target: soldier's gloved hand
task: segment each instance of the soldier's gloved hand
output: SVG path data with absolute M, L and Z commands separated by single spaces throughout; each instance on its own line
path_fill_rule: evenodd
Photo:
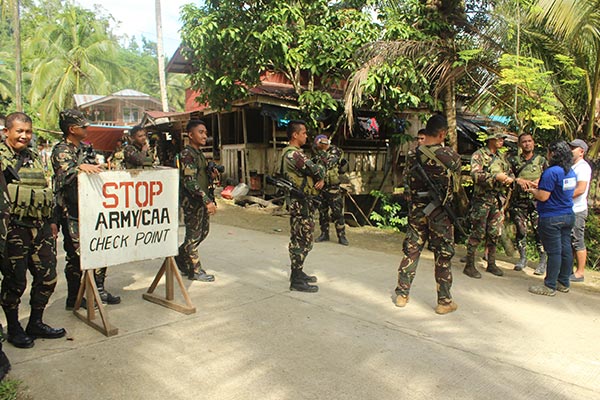
M 314 186 L 317 190 L 321 190 L 324 186 L 324 180 L 319 180 Z

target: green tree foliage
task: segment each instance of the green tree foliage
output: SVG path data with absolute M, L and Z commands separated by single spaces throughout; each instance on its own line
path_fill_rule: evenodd
M 449 123 L 449 144 L 456 147 L 456 95 L 461 83 L 469 71 L 473 74 L 481 67 L 481 63 L 464 64 L 460 62 L 460 51 L 481 47 L 485 41 L 483 36 L 479 34 L 482 25 L 486 23 L 485 13 L 491 2 L 487 1 L 455 1 L 405 0 L 400 2 L 394 1 L 378 1 L 379 18 L 384 26 L 384 36 L 379 40 L 364 47 L 360 54 L 360 66 L 353 75 L 347 91 L 345 110 L 352 124 L 352 108 L 363 103 L 363 96 L 369 94 L 368 90 L 373 75 L 378 76 L 381 66 L 387 66 L 383 71 L 396 78 L 392 85 L 398 88 L 397 110 L 413 107 L 416 102 L 435 110 L 441 104 Z M 375 96 L 386 95 L 390 92 L 386 87 L 382 93 L 370 92 Z
M 544 61 L 547 69 L 556 71 L 561 70 L 555 55 L 564 55 L 572 58 L 575 65 L 585 72 L 585 77 L 576 88 L 564 88 L 560 85 L 555 85 L 557 97 L 565 103 L 564 112 L 569 131 L 591 138 L 594 132 L 594 121 L 597 115 L 597 100 L 600 93 L 600 0 L 537 0 L 534 4 L 528 17 L 530 35 L 526 38 L 531 44 L 531 50 L 534 55 Z
M 157 71 L 156 44 L 142 37 L 142 47 L 137 45 L 137 41 L 115 36 L 110 27 L 114 19 L 100 5 L 90 11 L 65 0 L 44 0 L 35 2 L 22 0 L 21 23 L 22 27 L 25 109 L 34 119 L 38 127 L 56 129 L 57 113 L 60 109 L 73 106 L 73 94 L 92 94 L 107 95 L 123 89 L 130 88 L 157 97 L 159 93 Z M 10 104 L 14 89 L 14 47 L 10 16 L 0 6 L 0 108 L 0 114 L 14 111 L 14 105 Z M 168 76 L 170 103 L 181 110 L 184 106 L 185 100 L 186 77 L 179 75 Z M 2 6 L 9 3 L 5 0 Z
M 555 87 L 553 83 L 553 71 L 545 70 L 543 61 L 532 57 L 518 57 L 508 54 L 503 54 L 499 62 L 501 69 L 498 84 L 498 93 L 502 97 L 502 91 L 508 91 L 506 97 L 516 93 L 519 106 L 516 116 L 518 125 L 522 132 L 535 133 L 538 129 L 545 130 L 553 130 L 563 124 L 561 117 L 561 104 L 555 94 Z M 570 71 L 570 79 L 561 79 L 561 85 L 577 85 L 584 73 L 581 69 L 573 67 L 573 60 L 567 57 L 557 57 L 557 64 L 561 64 L 564 78 L 566 69 Z
M 309 0 L 278 2 L 249 1 L 245 2 L 227 0 L 210 2 L 204 6 L 187 5 L 183 9 L 182 17 L 183 23 L 182 36 L 186 45 L 191 49 L 189 55 L 194 64 L 195 70 L 191 80 L 194 87 L 201 90 L 199 102 L 209 102 L 213 108 L 226 109 L 231 106 L 231 101 L 245 97 L 250 88 L 259 84 L 262 73 L 269 72 L 281 73 L 291 82 L 302 109 L 303 117 L 316 125 L 316 117 L 326 109 L 336 109 L 337 105 L 326 89 L 339 84 L 348 76 L 352 66 L 354 52 L 361 46 L 375 38 L 379 31 L 369 15 L 358 9 L 362 2 L 334 2 L 322 0 Z

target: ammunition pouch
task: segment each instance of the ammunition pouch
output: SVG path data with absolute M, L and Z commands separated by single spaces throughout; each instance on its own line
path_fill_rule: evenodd
M 31 218 L 38 220 L 48 218 L 52 215 L 53 207 L 53 194 L 51 188 L 10 183 L 7 187 L 12 200 L 12 206 L 11 215 L 15 216 L 20 219 Z

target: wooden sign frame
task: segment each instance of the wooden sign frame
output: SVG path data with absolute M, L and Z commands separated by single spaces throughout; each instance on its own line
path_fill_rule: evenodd
M 109 322 L 107 313 L 105 310 L 98 291 L 94 277 L 94 270 L 84 270 L 82 280 L 76 300 L 73 312 L 75 316 L 90 326 L 104 334 L 106 336 L 110 337 L 118 334 L 118 328 L 115 327 Z M 86 304 L 87 312 L 84 314 L 79 311 L 84 293 L 86 294 Z M 102 325 L 95 321 L 97 308 L 102 321 Z
M 155 278 L 147 292 L 141 296 L 146 300 L 188 315 L 196 312 L 196 310 L 183 283 L 181 275 L 173 257 L 166 257 Z M 184 298 L 186 305 L 179 304 L 174 301 L 174 277 L 176 279 Z M 163 275 L 165 275 L 165 288 L 166 292 L 164 298 L 154 293 L 154 291 L 158 285 Z

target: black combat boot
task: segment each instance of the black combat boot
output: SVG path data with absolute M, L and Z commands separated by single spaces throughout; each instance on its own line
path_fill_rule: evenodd
M 214 275 L 210 274 L 207 274 L 205 270 L 201 269 L 199 269 L 196 273 L 193 269 L 188 275 L 188 279 L 191 280 L 195 280 L 203 282 L 213 282 L 215 279 Z
M 478 279 L 482 278 L 480 273 L 476 268 L 474 262 L 474 253 L 470 252 L 469 251 L 466 257 L 466 263 L 465 267 L 463 271 L 464 274 L 472 278 Z
M 345 234 L 341 234 L 338 236 L 338 240 L 339 244 L 346 246 L 350 245 L 349 244 L 349 242 L 345 236 Z
M 315 242 L 320 242 L 329 241 L 330 239 L 329 235 L 329 231 L 322 231 L 321 235 L 315 239 Z
M 310 293 L 314 293 L 318 291 L 318 286 L 314 285 L 310 285 L 307 281 L 302 278 L 302 269 L 295 269 L 291 271 L 290 282 L 290 290 L 293 291 L 293 290 L 297 291 Z
M 519 243 L 518 248 L 520 257 L 519 261 L 515 264 L 514 269 L 514 270 L 518 271 L 522 271 L 527 265 L 527 250 L 525 245 Z
M 504 274 L 503 270 L 496 266 L 496 247 L 494 246 L 488 246 L 487 249 L 488 250 L 487 267 L 486 272 L 488 272 L 494 275 L 499 276 L 503 276 Z
M 121 302 L 121 300 L 120 296 L 115 296 L 110 293 L 110 292 L 106 291 L 104 287 L 99 286 L 98 289 L 100 297 L 101 300 L 103 304 L 113 305 L 122 303 Z
M 94 277 L 101 300 L 103 304 L 113 305 L 121 303 L 121 298 L 118 296 L 114 296 L 106 290 L 104 285 L 106 274 L 106 268 L 102 268 L 102 269 L 98 271 L 94 271 Z
M 1 382 L 9 371 L 10 371 L 11 367 L 10 363 L 5 353 L 3 352 L 1 342 L 0 344 L 0 382 Z
M 6 316 L 8 326 L 7 329 L 7 341 L 12 344 L 16 347 L 21 348 L 30 348 L 34 346 L 34 339 L 26 334 L 21 325 L 18 319 L 18 309 L 6 309 L 5 307 L 4 311 Z
M 32 309 L 31 312 L 28 324 L 26 328 L 26 334 L 34 338 L 40 338 L 53 339 L 60 338 L 65 336 L 66 332 L 64 328 L 53 328 L 46 324 L 42 321 L 43 315 L 43 309 Z
M 301 269 L 299 273 L 299 278 L 302 279 L 307 282 L 311 283 L 315 283 L 319 280 L 318 279 L 316 276 L 312 275 L 308 275 Z

